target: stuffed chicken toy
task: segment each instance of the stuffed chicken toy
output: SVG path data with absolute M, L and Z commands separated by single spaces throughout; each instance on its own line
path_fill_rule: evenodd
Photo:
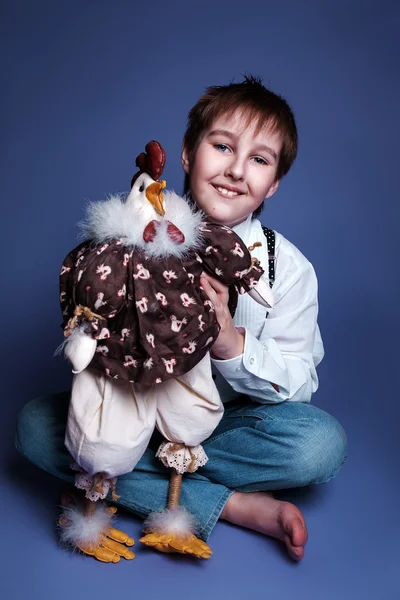
M 230 287 L 230 307 L 233 314 L 238 294 L 248 293 L 258 302 L 270 309 L 273 304 L 272 293 L 258 261 L 249 254 L 257 242 L 249 250 L 230 228 L 209 221 L 205 215 L 185 199 L 170 190 L 164 193 L 165 181 L 159 180 L 165 164 L 165 153 L 160 144 L 153 140 L 135 162 L 140 171 L 133 177 L 130 194 L 110 196 L 106 201 L 89 204 L 81 229 L 84 241 L 65 257 L 60 274 L 60 298 L 64 321 L 64 353 L 71 363 L 74 375 L 65 441 L 76 471 L 75 485 L 86 493 L 83 501 L 66 501 L 60 521 L 63 539 L 86 553 L 106 562 L 117 562 L 121 557 L 134 558 L 128 547 L 134 540 L 110 526 L 114 510 L 102 503 L 109 492 L 117 499 L 116 483 L 118 476 L 132 471 L 146 449 L 156 426 L 165 439 L 156 454 L 166 467 L 172 468 L 167 510 L 152 514 L 145 522 L 142 542 L 164 552 L 181 552 L 204 558 L 211 556 L 210 546 L 195 536 L 195 520 L 179 505 L 181 478 L 186 471 L 194 472 L 208 461 L 201 443 L 210 436 L 222 417 L 223 406 L 211 374 L 210 351 L 220 329 L 212 303 L 199 284 L 203 270 Z

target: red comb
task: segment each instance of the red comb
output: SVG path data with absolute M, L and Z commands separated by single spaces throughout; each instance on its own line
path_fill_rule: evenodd
M 136 161 L 136 166 L 140 169 L 139 172 L 134 175 L 131 182 L 131 188 L 141 173 L 148 173 L 156 182 L 160 178 L 164 168 L 166 160 L 165 151 L 159 142 L 154 140 L 147 143 L 145 147 L 145 151 L 137 156 Z

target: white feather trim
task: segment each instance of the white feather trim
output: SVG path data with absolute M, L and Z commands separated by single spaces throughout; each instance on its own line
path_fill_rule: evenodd
M 56 349 L 53 354 L 53 358 L 54 357 L 61 355 L 68 341 L 68 339 L 64 339 L 64 340 Z
M 163 511 L 150 513 L 144 522 L 143 532 L 153 532 L 157 533 L 174 534 L 181 537 L 187 537 L 196 532 L 196 524 L 195 519 L 192 514 L 187 511 L 183 506 L 177 506 Z
M 93 239 L 97 243 L 102 243 L 114 239 L 120 239 L 124 245 L 138 247 L 146 251 L 149 256 L 158 257 L 173 255 L 183 259 L 190 250 L 199 249 L 202 239 L 199 227 L 204 217 L 203 212 L 194 210 L 186 200 L 173 191 L 167 191 L 164 195 L 165 216 L 161 219 L 154 211 L 142 210 L 126 203 L 126 194 L 111 195 L 105 202 L 92 202 L 87 206 L 85 219 L 78 224 L 81 230 L 80 239 Z M 143 234 L 144 228 L 153 218 L 160 222 L 155 241 L 148 243 L 144 241 Z M 172 222 L 185 235 L 185 241 L 181 244 L 175 244 L 167 234 L 167 221 Z M 148 207 L 152 208 L 149 202 Z
M 85 327 L 81 327 L 73 330 L 70 336 L 67 338 L 64 353 L 65 358 L 72 364 L 72 373 L 77 374 L 84 370 L 90 363 L 96 351 L 97 341 L 85 333 Z
M 86 330 L 86 324 L 82 324 L 74 329 L 69 337 L 68 337 L 58 346 L 54 352 L 53 357 L 55 357 L 61 354 L 64 350 L 66 346 L 70 341 L 70 337 L 71 338 L 76 335 L 80 334 L 84 334 Z
M 110 527 L 113 516 L 107 512 L 107 504 L 104 502 L 97 502 L 95 507 L 96 509 L 93 515 L 85 517 L 83 504 L 71 505 L 62 508 L 62 517 L 66 524 L 64 525 L 59 524 L 61 542 L 70 545 L 81 547 L 93 544 L 97 546 L 100 542 L 102 537 L 107 534 Z

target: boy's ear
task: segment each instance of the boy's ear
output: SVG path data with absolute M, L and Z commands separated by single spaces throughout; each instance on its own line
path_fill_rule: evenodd
M 185 146 L 183 144 L 182 148 L 181 159 L 182 166 L 186 174 L 189 174 L 189 155 L 187 151 Z
M 269 189 L 269 190 L 265 198 L 266 199 L 271 197 L 277 190 L 279 186 L 280 182 L 280 180 L 275 180 Z

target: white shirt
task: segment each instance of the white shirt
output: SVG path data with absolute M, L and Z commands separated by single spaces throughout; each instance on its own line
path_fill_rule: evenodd
M 212 362 L 218 371 L 216 383 L 224 402 L 232 401 L 241 394 L 245 394 L 255 401 L 265 403 L 279 403 L 286 400 L 302 402 L 310 402 L 311 396 L 318 388 L 318 380 L 316 368 L 324 356 L 324 349 L 317 321 L 318 311 L 318 284 L 313 266 L 296 247 L 279 233 L 275 231 L 275 281 L 272 288 L 275 302 L 266 319 L 267 310 L 256 302 L 246 294 L 239 296 L 238 304 L 233 323 L 245 329 L 245 342 L 243 354 L 232 359 L 224 360 L 213 359 Z M 250 215 L 247 220 L 232 228 L 248 246 L 259 240 L 263 245 L 252 251 L 252 256 L 257 256 L 267 275 L 268 271 L 267 240 L 262 230 L 260 221 Z M 278 393 L 269 382 L 279 385 Z

